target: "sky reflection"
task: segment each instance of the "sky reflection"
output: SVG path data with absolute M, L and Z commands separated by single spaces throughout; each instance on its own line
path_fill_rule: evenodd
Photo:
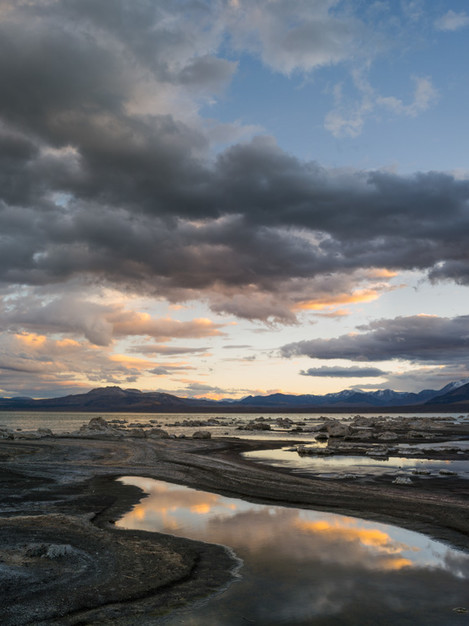
M 233 585 L 222 595 L 196 610 L 184 614 L 184 624 L 232 625 L 243 623 L 242 616 L 250 615 L 256 624 L 309 624 L 321 616 L 321 625 L 347 614 L 347 621 L 334 621 L 329 623 L 364 624 L 379 607 L 379 615 L 385 609 L 387 618 L 376 617 L 374 624 L 403 624 L 412 614 L 413 624 L 458 624 L 452 609 L 458 605 L 469 606 L 469 557 L 425 536 L 396 527 L 328 513 L 274 506 L 259 505 L 145 478 L 124 477 L 121 482 L 138 486 L 150 494 L 117 523 L 121 527 L 164 532 L 230 546 L 244 561 L 241 583 Z
M 382 459 L 364 456 L 344 455 L 333 455 L 328 457 L 309 455 L 301 455 L 295 450 L 290 447 L 251 451 L 243 453 L 244 457 L 255 462 L 259 462 L 323 476 L 339 476 L 351 473 L 362 476 L 370 475 L 374 476 L 388 474 L 406 474 L 412 477 L 414 470 L 426 470 L 435 476 L 439 476 L 439 471 L 443 469 L 456 472 L 460 477 L 469 478 L 469 460 L 454 460 L 415 458 L 409 458 L 398 456 L 392 456 Z

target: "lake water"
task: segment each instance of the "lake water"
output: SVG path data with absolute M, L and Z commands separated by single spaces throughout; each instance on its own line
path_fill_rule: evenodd
M 203 414 L 181 413 L 112 413 L 98 412 L 94 413 L 82 412 L 24 412 L 0 411 L 0 428 L 4 426 L 25 431 L 33 431 L 40 427 L 49 428 L 56 434 L 75 431 L 94 417 L 101 416 L 107 420 L 127 420 L 127 424 L 141 424 L 147 426 L 160 426 L 176 436 L 183 435 L 189 436 L 200 427 L 183 425 L 185 421 L 199 421 L 204 422 L 211 419 L 215 419 L 220 423 L 210 426 L 202 426 L 211 432 L 213 437 L 228 436 L 234 436 L 246 439 L 276 439 L 288 437 L 293 440 L 311 441 L 312 437 L 311 433 L 305 432 L 287 432 L 282 428 L 275 425 L 275 420 L 283 416 L 291 419 L 294 424 L 301 424 L 304 429 L 312 428 L 322 423 L 321 416 L 329 417 L 345 421 L 349 420 L 355 415 L 350 413 L 336 414 L 300 414 L 238 413 L 211 413 Z M 252 431 L 238 430 L 238 426 L 245 424 L 254 420 L 260 416 L 272 421 L 272 431 Z M 460 421 L 469 422 L 469 418 L 456 414 L 432 414 L 431 416 L 443 419 L 456 418 Z M 386 415 L 385 410 L 381 413 L 367 414 L 366 417 L 374 417 L 378 415 Z M 429 417 L 429 415 L 414 413 L 408 417 Z
M 117 523 L 120 527 L 156 531 L 229 546 L 243 562 L 239 580 L 223 592 L 196 606 L 176 611 L 159 623 L 198 626 L 240 626 L 244 624 L 295 626 L 454 626 L 468 623 L 469 614 L 461 611 L 469 608 L 469 555 L 415 532 L 351 517 L 294 508 L 260 505 L 146 478 L 124 477 L 121 482 L 138 486 L 149 494 Z

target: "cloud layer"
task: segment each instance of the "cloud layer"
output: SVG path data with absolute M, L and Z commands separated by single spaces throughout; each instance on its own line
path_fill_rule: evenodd
M 352 293 L 368 281 L 366 274 L 378 268 L 423 270 L 432 279 L 450 279 L 466 285 L 469 281 L 467 245 L 469 182 L 436 171 L 407 177 L 376 171 L 331 170 L 312 162 L 303 162 L 281 150 L 272 138 L 260 136 L 212 155 L 209 138 L 197 110 L 198 96 L 217 92 L 236 70 L 236 63 L 214 54 L 228 29 L 237 46 L 257 49 L 267 64 L 287 73 L 296 67 L 308 71 L 323 63 L 336 63 L 347 55 L 348 38 L 342 36 L 345 22 L 330 10 L 336 3 L 268 3 L 194 4 L 183 14 L 170 3 L 122 2 L 116 12 L 114 3 L 52 2 L 2 3 L 0 71 L 0 141 L 2 148 L 0 223 L 0 280 L 7 284 L 40 285 L 62 283 L 79 276 L 143 293 L 163 296 L 175 302 L 204 296 L 216 310 L 250 318 L 293 321 L 301 299 L 314 301 L 320 277 L 333 276 L 319 297 Z M 416 102 L 424 102 L 430 86 L 417 78 Z M 359 23 L 348 20 L 347 32 L 351 41 L 360 30 Z M 414 106 L 387 99 L 387 105 L 412 111 Z M 305 16 L 295 28 L 295 10 Z M 280 35 L 285 50 L 272 46 Z M 323 33 L 319 39 L 310 36 L 312 31 Z
M 427 315 L 418 315 L 391 319 L 381 319 L 358 327 L 359 332 L 340 336 L 336 338 L 307 340 L 289 344 L 282 347 L 281 351 L 284 357 L 303 356 L 319 359 L 351 359 L 357 361 L 378 361 L 399 360 L 431 364 L 466 363 L 469 346 L 469 316 L 465 315 L 452 318 L 445 318 Z
M 332 317 L 347 314 L 347 305 L 369 302 L 397 287 L 393 280 L 400 271 L 417 270 L 431 280 L 469 285 L 469 180 L 440 172 L 417 172 L 409 177 L 385 171 L 323 167 L 318 161 L 295 158 L 255 125 L 207 119 L 207 111 L 229 86 L 246 55 L 283 77 L 299 75 L 306 79 L 328 67 L 347 67 L 359 97 L 351 106 L 337 84 L 333 90 L 335 105 L 325 124 L 335 135 L 357 136 L 369 114 L 378 111 L 413 119 L 434 105 L 439 93 L 430 76 L 414 75 L 415 91 L 407 100 L 383 94 L 371 84 L 368 70 L 375 56 L 388 45 L 378 25 L 372 33 L 370 10 L 356 11 L 335 0 L 243 0 L 192 2 L 129 0 L 0 0 L 0 324 L 3 372 L 24 372 L 60 384 L 59 371 L 70 371 L 78 378 L 88 368 L 92 380 L 135 380 L 143 370 L 162 375 L 190 368 L 186 363 L 160 363 L 152 360 L 155 355 L 170 357 L 204 353 L 205 347 L 166 344 L 172 339 L 204 339 L 222 334 L 222 326 L 199 316 L 187 322 L 153 315 L 89 296 L 109 287 L 127 296 L 138 295 L 172 303 L 201 302 L 217 314 L 277 324 L 297 324 L 307 313 Z M 449 343 L 465 318 L 436 322 L 416 320 L 414 334 L 411 317 L 372 323 L 355 336 L 290 344 L 282 354 L 321 354 L 316 358 L 401 359 L 438 362 L 445 347 L 424 348 L 424 339 L 442 332 Z M 431 27 L 453 31 L 466 25 L 467 15 L 450 11 Z M 421 13 L 415 3 L 402 3 L 401 19 L 417 21 Z M 127 340 L 129 352 L 146 357 L 120 357 L 111 351 Z M 447 346 L 447 358 L 455 358 L 456 343 Z M 373 11 L 385 11 L 383 3 L 375 3 Z M 305 375 L 325 376 L 312 368 Z M 406 350 L 397 336 L 405 337 Z

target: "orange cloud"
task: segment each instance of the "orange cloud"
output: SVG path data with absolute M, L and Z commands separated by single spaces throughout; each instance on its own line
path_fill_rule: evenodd
M 123 366 L 127 368 L 132 368 L 141 370 L 146 369 L 150 367 L 154 367 L 155 363 L 146 359 L 119 354 L 114 354 L 109 357 L 111 361 L 116 362 Z
M 66 338 L 64 338 L 64 339 L 56 341 L 56 345 L 61 348 L 78 347 L 82 346 L 81 345 L 78 341 Z
M 375 300 L 381 296 L 381 289 L 372 289 L 370 288 L 356 291 L 352 293 L 345 293 L 319 298 L 297 302 L 294 306 L 294 310 L 322 310 L 332 308 L 336 306 L 368 302 Z
M 39 335 L 35 333 L 30 333 L 24 332 L 26 333 L 19 333 L 14 335 L 17 340 L 27 346 L 34 348 L 38 348 L 42 346 L 46 343 L 47 339 L 46 335 Z
M 211 320 L 207 318 L 198 318 L 185 322 L 173 319 L 169 317 L 154 319 L 147 313 L 133 311 L 117 310 L 106 316 L 107 322 L 112 325 L 113 331 L 113 336 L 117 336 L 124 337 L 129 336 L 146 335 L 164 341 L 177 337 L 192 338 L 200 338 L 210 336 L 216 336 L 224 334 L 220 329 L 222 325 L 216 324 Z

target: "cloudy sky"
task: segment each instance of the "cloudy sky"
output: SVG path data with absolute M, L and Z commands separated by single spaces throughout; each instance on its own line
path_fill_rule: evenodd
M 438 387 L 469 375 L 469 122 L 469 9 L 463 0 L 0 0 L 0 395 L 55 396 L 107 385 L 166 391 L 186 396 L 239 397 L 256 392 L 326 393 L 347 388 L 413 390 Z

